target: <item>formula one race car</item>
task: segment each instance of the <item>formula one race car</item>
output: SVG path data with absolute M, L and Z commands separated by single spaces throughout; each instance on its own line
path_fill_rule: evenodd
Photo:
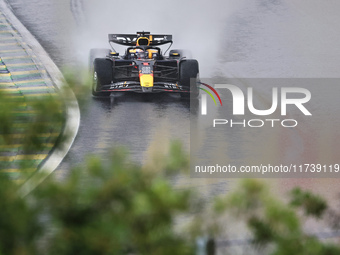
M 138 32 L 135 34 L 109 34 L 109 42 L 121 45 L 128 46 L 124 55 L 120 56 L 114 49 L 91 49 L 89 61 L 90 70 L 93 75 L 93 81 L 92 94 L 95 96 L 103 96 L 120 91 L 127 91 L 143 93 L 171 92 L 178 93 L 183 97 L 187 97 L 191 95 L 197 97 L 199 92 L 197 84 L 197 80 L 199 76 L 199 68 L 197 60 L 191 59 L 187 59 L 183 50 L 171 50 L 168 56 L 163 55 L 161 50 L 158 46 L 170 43 L 169 50 L 172 44 L 172 35 L 155 35 L 148 32 Z

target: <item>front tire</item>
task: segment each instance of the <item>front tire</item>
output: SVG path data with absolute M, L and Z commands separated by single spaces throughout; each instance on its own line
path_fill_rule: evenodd
M 108 92 L 101 92 L 103 84 L 104 85 L 108 85 L 112 83 L 113 73 L 113 68 L 112 61 L 108 59 L 98 58 L 96 58 L 93 63 L 93 77 L 92 94 L 95 96 L 107 96 L 111 94 Z
M 111 50 L 110 49 L 98 48 L 94 48 L 96 49 L 91 49 L 90 52 L 89 57 L 89 61 L 88 66 L 91 73 L 93 72 L 94 62 L 95 59 L 98 58 L 104 58 L 110 54 Z
M 187 59 L 180 61 L 179 70 L 179 81 L 183 88 L 184 89 L 191 92 L 185 93 L 181 93 L 181 97 L 187 98 L 191 96 L 194 97 L 198 97 L 199 93 L 199 88 L 198 90 L 197 82 L 199 75 L 199 68 L 198 61 L 193 59 L 191 59 L 185 60 Z

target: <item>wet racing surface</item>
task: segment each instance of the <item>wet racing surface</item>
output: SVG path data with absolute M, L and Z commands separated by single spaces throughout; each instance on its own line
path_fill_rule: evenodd
M 170 33 L 174 34 L 175 48 L 189 47 L 200 63 L 201 77 L 231 77 L 314 78 L 339 77 L 340 50 L 337 44 L 340 39 L 338 10 L 340 5 L 337 1 L 322 2 L 305 0 L 298 3 L 277 0 L 273 1 L 215 1 L 214 5 L 201 1 L 197 1 L 197 9 L 205 10 L 205 14 L 199 15 L 183 3 L 177 2 L 168 6 L 160 6 L 158 2 L 148 9 L 142 6 L 138 9 L 141 13 L 156 13 L 157 20 L 148 14 L 141 22 L 124 18 L 124 22 L 120 22 L 128 13 L 137 11 L 129 9 L 130 3 L 121 3 L 117 6 L 109 1 L 91 1 L 87 2 L 78 0 L 48 1 L 30 1 L 29 6 L 22 0 L 9 0 L 17 16 L 39 40 L 59 66 L 81 63 L 86 65 L 89 48 L 107 47 L 107 33 L 134 33 L 138 30 L 150 31 L 154 33 Z M 133 94 L 126 94 L 117 98 L 113 104 L 107 99 L 88 97 L 89 104 L 87 111 L 83 112 L 78 136 L 68 155 L 58 169 L 57 174 L 65 175 L 71 165 L 83 162 L 84 157 L 89 153 L 103 154 L 114 145 L 123 145 L 129 148 L 132 158 L 137 162 L 143 162 L 147 156 L 148 152 L 168 138 L 180 138 L 188 148 L 190 131 L 189 114 L 189 103 L 181 100 L 175 96 L 159 94 L 152 96 Z M 277 153 L 272 157 L 286 157 L 287 161 L 302 157 L 307 160 L 312 154 L 334 161 L 340 145 L 332 142 L 339 134 L 338 108 L 327 110 L 328 116 L 323 116 L 324 100 L 312 105 L 317 113 L 311 123 L 325 123 L 306 130 L 289 130 L 281 137 L 287 137 L 291 142 L 279 143 L 275 132 L 266 140 L 271 141 L 268 153 L 276 149 Z M 279 180 L 277 187 L 280 191 L 289 189 L 294 185 L 300 185 L 325 194 L 328 198 L 335 198 L 339 190 L 339 179 L 298 179 L 293 181 L 289 180 Z M 208 196 L 226 192 L 230 189 L 228 180 L 191 180 L 192 185 L 205 187 Z M 229 146 L 250 153 L 254 150 L 265 150 L 256 146 L 256 140 L 240 148 L 241 140 L 231 140 Z M 268 92 L 264 89 L 258 88 L 258 99 L 265 105 Z M 321 89 L 313 90 L 334 100 L 336 96 Z M 171 13 L 176 10 L 178 18 L 170 22 L 173 17 Z M 292 150 L 297 150 L 300 154 L 288 154 Z M 336 152 L 331 155 L 323 156 L 329 151 Z M 331 116 L 333 123 L 330 129 L 329 116 Z M 249 137 L 245 135 L 243 142 L 247 143 Z

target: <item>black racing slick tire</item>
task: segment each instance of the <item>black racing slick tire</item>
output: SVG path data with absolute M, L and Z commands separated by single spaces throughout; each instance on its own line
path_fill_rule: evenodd
M 110 49 L 96 48 L 95 49 L 91 49 L 89 55 L 89 61 L 88 66 L 91 73 L 93 72 L 93 63 L 96 58 L 104 58 L 109 55 L 111 51 Z
M 191 96 L 194 97 L 198 97 L 199 93 L 198 85 L 197 82 L 199 74 L 199 65 L 197 60 L 191 59 L 185 59 L 180 62 L 179 67 L 179 82 L 182 86 L 184 90 L 190 91 L 190 93 L 181 93 L 181 96 L 187 98 Z
M 102 85 L 107 85 L 111 84 L 113 76 L 113 64 L 111 60 L 103 58 L 96 58 L 93 63 L 93 79 L 92 94 L 95 96 L 107 96 L 111 93 L 106 92 L 102 92 L 101 90 Z

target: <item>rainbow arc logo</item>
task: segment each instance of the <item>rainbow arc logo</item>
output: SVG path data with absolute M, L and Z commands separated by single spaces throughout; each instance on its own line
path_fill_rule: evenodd
M 199 82 L 198 83 L 198 84 L 202 85 L 210 89 L 217 97 L 219 101 L 221 106 L 223 105 L 220 97 L 216 90 L 211 86 L 205 83 Z M 204 88 L 200 87 L 198 88 L 200 89 L 208 94 L 213 100 L 215 104 L 216 106 L 217 104 L 217 103 L 212 93 L 208 90 Z
M 218 99 L 221 106 L 223 106 L 222 101 L 219 95 L 215 89 L 211 86 L 205 83 L 199 82 L 197 83 L 204 86 L 207 88 L 203 88 L 200 85 L 199 89 L 200 89 L 208 94 L 213 100 L 216 106 L 217 106 L 217 103 L 213 94 L 208 90 L 209 89 L 216 95 Z M 201 113 L 202 115 L 206 115 L 207 113 L 207 98 L 206 94 L 203 94 L 201 97 Z

